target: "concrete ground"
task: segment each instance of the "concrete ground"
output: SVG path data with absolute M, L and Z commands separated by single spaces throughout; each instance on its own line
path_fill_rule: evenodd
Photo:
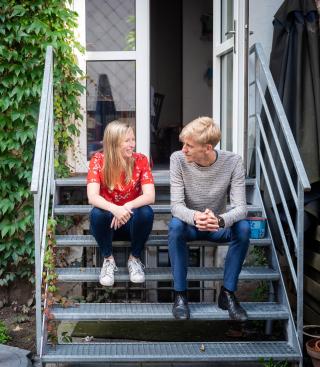
M 32 367 L 31 359 L 27 358 L 31 355 L 30 351 L 25 350 L 0 344 L 0 366 L 3 367 Z

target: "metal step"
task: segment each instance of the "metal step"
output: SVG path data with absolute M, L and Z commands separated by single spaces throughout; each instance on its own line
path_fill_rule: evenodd
M 110 343 L 74 344 L 65 344 L 53 346 L 48 346 L 45 353 L 42 357 L 42 362 L 46 363 L 53 362 L 59 363 L 60 362 L 69 363 L 73 362 L 83 363 L 88 362 L 92 363 L 105 362 L 184 362 L 197 362 L 256 361 L 263 359 L 269 360 L 271 358 L 275 361 L 279 360 L 296 361 L 299 359 L 299 353 L 291 346 L 287 342 L 281 341 L 275 342 L 221 342 L 199 343 L 184 342 L 174 343 L 161 342 L 153 343 L 140 342 L 126 343 Z
M 84 321 L 103 320 L 116 321 L 120 320 L 133 321 L 137 321 L 174 320 L 172 313 L 172 303 L 131 303 L 127 304 L 123 303 L 84 303 L 82 304 L 76 304 L 71 307 L 53 306 L 52 311 L 54 319 L 59 321 L 64 320 L 77 320 Z M 275 303 L 259 303 L 248 302 L 240 304 L 247 310 L 249 319 L 254 320 L 284 320 L 289 318 L 288 313 L 283 305 Z M 229 320 L 228 312 L 221 309 L 216 304 L 210 303 L 189 303 L 190 311 L 190 318 L 194 320 Z
M 92 209 L 92 205 L 56 205 L 54 209 L 54 213 L 57 215 L 84 215 L 89 214 L 90 210 Z M 152 209 L 153 209 L 154 213 L 170 214 L 170 205 L 166 204 L 162 205 L 151 205 Z M 257 212 L 261 212 L 262 210 L 263 209 L 259 206 L 253 205 L 247 205 L 248 212 L 250 213 Z M 231 209 L 229 205 L 227 207 L 227 211 Z
M 59 178 L 55 180 L 56 186 L 59 187 L 63 187 L 86 186 L 86 176 L 77 176 L 75 177 L 63 178 Z M 157 186 L 169 186 L 170 182 L 169 175 L 169 170 L 163 170 L 159 171 L 152 171 L 156 187 Z M 246 185 L 249 186 L 253 186 L 255 183 L 255 179 L 250 178 L 246 178 Z
M 75 177 L 63 178 L 59 178 L 55 180 L 56 187 L 83 187 L 87 185 L 86 178 L 86 176 L 77 176 Z M 169 171 L 167 170 L 159 171 L 153 171 L 152 174 L 153 172 L 154 181 L 156 186 L 169 186 L 170 182 L 169 181 Z
M 56 268 L 56 272 L 58 275 L 58 280 L 66 282 L 97 282 L 99 278 L 100 268 Z M 242 280 L 279 280 L 279 273 L 272 269 L 264 267 L 243 267 L 239 277 Z M 187 279 L 190 280 L 222 280 L 224 268 L 209 268 L 189 267 Z M 161 267 L 157 268 L 145 268 L 145 275 L 146 281 L 171 281 L 172 279 L 171 269 L 168 267 Z M 115 272 L 115 281 L 129 281 L 128 268 L 118 268 L 118 272 Z
M 93 236 L 89 235 L 56 235 L 56 243 L 58 247 L 74 246 L 93 247 L 97 247 L 97 244 Z M 149 247 L 158 246 L 168 246 L 168 235 L 150 235 L 148 240 L 145 245 Z M 259 246 L 268 246 L 272 243 L 270 238 L 266 238 L 262 239 L 250 239 L 250 245 Z M 194 246 L 217 246 L 226 245 L 226 243 L 215 243 L 207 241 L 194 241 L 187 244 Z M 130 241 L 113 241 L 112 245 L 120 247 L 126 246 L 130 246 Z

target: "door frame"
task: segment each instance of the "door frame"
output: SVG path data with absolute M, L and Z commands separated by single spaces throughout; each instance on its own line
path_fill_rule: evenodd
M 142 153 L 149 157 L 150 153 L 150 72 L 150 5 L 149 0 L 135 0 L 136 16 L 136 51 L 85 51 L 83 55 L 79 51 L 75 50 L 76 55 L 80 69 L 86 74 L 86 61 L 135 61 L 136 99 L 136 150 Z M 68 158 L 77 173 L 83 172 L 87 172 L 88 167 L 87 154 L 87 134 L 86 111 L 86 93 L 82 93 L 79 101 L 83 112 L 83 121 L 79 121 L 78 125 L 80 132 L 79 137 L 75 137 L 75 149 L 69 154 Z M 77 41 L 86 49 L 86 17 L 85 0 L 73 0 L 72 9 L 78 13 L 78 28 L 76 32 Z M 82 82 L 86 87 L 86 78 Z
M 244 110 L 245 82 L 245 2 L 238 0 L 234 0 L 233 4 L 234 8 L 233 11 L 234 17 L 235 33 L 232 37 L 221 43 L 222 8 L 221 5 L 221 0 L 213 0 L 213 118 L 220 126 L 221 122 L 221 106 L 222 96 L 221 94 L 223 78 L 221 75 L 221 57 L 230 52 L 233 52 L 233 99 L 232 134 L 232 143 L 234 152 L 244 156 L 244 121 L 245 123 Z

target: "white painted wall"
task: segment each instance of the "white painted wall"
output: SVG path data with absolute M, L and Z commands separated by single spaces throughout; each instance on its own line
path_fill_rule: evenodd
M 273 23 L 274 15 L 282 4 L 283 0 L 251 0 L 249 10 L 249 29 L 254 32 L 250 37 L 250 46 L 257 42 L 261 43 L 266 55 L 268 65 L 269 63 L 272 45 L 273 31 Z M 255 131 L 254 118 L 250 118 L 248 122 L 248 169 L 249 169 L 252 156 L 254 151 L 255 137 Z M 250 87 L 249 92 L 249 116 L 255 113 L 254 89 Z M 254 63 L 254 57 L 249 57 L 249 83 L 254 77 L 254 72 L 255 68 Z
M 260 42 L 267 56 L 269 63 L 269 59 L 272 45 L 273 27 L 273 21 L 274 15 L 283 2 L 283 0 L 250 0 L 249 13 L 249 25 L 250 31 L 254 32 L 250 37 L 250 46 L 256 42 Z
M 212 0 L 183 0 L 183 79 L 183 91 L 182 95 L 183 109 L 183 125 L 200 116 L 207 115 L 212 116 L 212 87 L 209 86 L 204 79 L 204 75 L 211 62 L 212 65 L 212 42 L 201 40 L 201 23 L 200 19 L 202 14 L 207 13 L 212 13 Z

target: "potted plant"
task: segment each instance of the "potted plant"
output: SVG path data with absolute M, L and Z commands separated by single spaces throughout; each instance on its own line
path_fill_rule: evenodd
M 318 325 L 306 325 L 308 326 L 304 326 L 304 334 L 312 338 L 306 342 L 306 347 L 308 355 L 311 357 L 312 361 L 314 367 L 320 367 L 320 326 Z

